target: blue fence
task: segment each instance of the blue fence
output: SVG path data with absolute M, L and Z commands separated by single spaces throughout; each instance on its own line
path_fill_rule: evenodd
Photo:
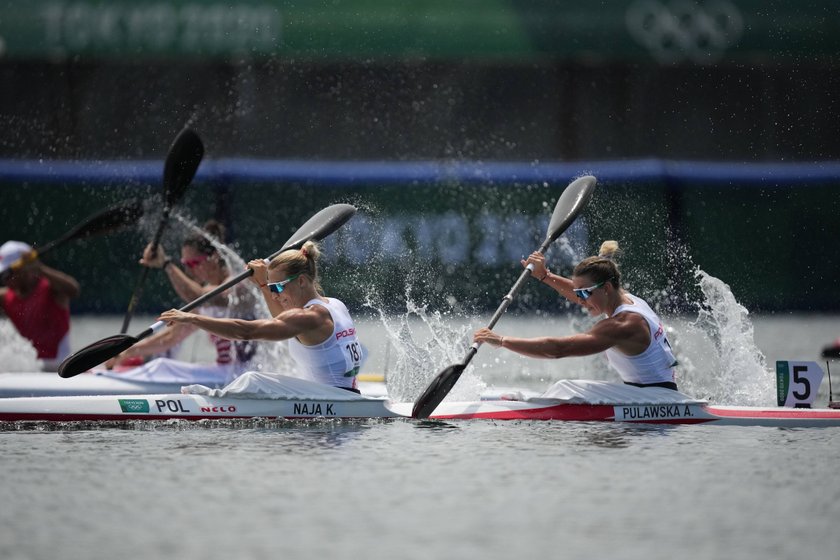
M 800 310 L 823 311 L 840 309 L 840 290 L 836 286 L 840 265 L 832 250 L 840 231 L 840 162 L 746 163 L 654 160 L 570 162 L 323 161 L 224 159 L 203 161 L 179 213 L 200 222 L 213 216 L 228 225 L 231 241 L 244 258 L 269 255 L 312 213 L 333 202 L 350 202 L 360 207 L 359 215 L 326 243 L 325 284 L 354 305 L 373 298 L 397 306 L 408 294 L 433 306 L 492 309 L 517 274 L 519 258 L 539 246 L 556 197 L 574 177 L 589 173 L 599 178 L 599 190 L 585 214 L 548 255 L 554 269 L 567 272 L 576 260 L 595 251 L 603 238 L 617 239 L 625 250 L 622 266 L 630 287 L 642 294 L 666 294 L 661 301 L 683 308 L 696 301 L 691 292 L 697 267 L 729 283 L 738 299 L 754 311 Z M 118 199 L 139 195 L 149 200 L 149 214 L 156 212 L 162 172 L 162 161 L 0 161 L 1 237 L 41 244 L 55 238 L 90 213 Z M 75 306 L 77 312 L 122 312 L 137 273 L 136 259 L 149 235 L 148 228 L 75 243 L 49 261 L 79 277 L 85 292 Z M 142 308 L 150 313 L 177 302 L 162 278 L 152 282 Z M 553 305 L 554 296 L 535 285 L 524 292 L 521 305 Z M 175 253 L 183 231 L 174 226 L 164 241 L 168 251 Z
M 353 186 L 365 186 L 375 183 L 400 184 L 437 184 L 451 182 L 466 184 L 495 183 L 499 184 L 564 182 L 584 172 L 593 173 L 602 181 L 633 183 L 672 182 L 695 185 L 726 185 L 776 187 L 834 184 L 840 181 L 840 161 L 776 163 L 754 163 L 682 161 L 653 159 L 580 162 L 531 162 L 349 161 L 259 160 L 236 158 L 223 158 L 202 162 L 195 180 L 214 183 L 283 182 Z M 161 161 L 40 161 L 0 159 L 0 184 L 23 182 L 106 184 L 135 183 L 154 183 L 160 180 L 162 165 Z

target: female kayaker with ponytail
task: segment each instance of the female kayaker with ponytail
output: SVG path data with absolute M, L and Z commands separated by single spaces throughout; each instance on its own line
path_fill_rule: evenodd
M 611 367 L 617 371 L 624 383 L 640 387 L 662 387 L 677 390 L 674 371 L 676 362 L 662 323 L 657 315 L 644 300 L 624 290 L 621 286 L 621 276 L 614 259 L 619 245 L 614 241 L 607 241 L 602 244 L 599 255 L 584 259 L 575 268 L 571 279 L 552 273 L 546 268 L 544 255 L 535 251 L 522 265 L 533 264 L 532 277 L 549 286 L 569 300 L 586 308 L 593 317 L 603 314 L 607 317 L 595 324 L 588 332 L 562 337 L 519 338 L 500 335 L 486 328 L 475 332 L 474 341 L 501 347 L 526 356 L 538 358 L 557 358 L 605 353 Z
M 357 339 L 355 325 L 346 307 L 340 300 L 323 295 L 319 281 L 317 262 L 320 256 L 318 245 L 310 241 L 299 250 L 284 251 L 267 265 L 263 260 L 253 260 L 247 265 L 255 271 L 250 280 L 259 286 L 273 316 L 269 319 L 246 320 L 214 318 L 173 309 L 162 314 L 158 319 L 170 323 L 188 324 L 226 338 L 238 340 L 288 340 L 290 354 L 304 374 L 311 380 L 336 387 L 358 392 L 356 378 L 363 358 L 361 345 Z

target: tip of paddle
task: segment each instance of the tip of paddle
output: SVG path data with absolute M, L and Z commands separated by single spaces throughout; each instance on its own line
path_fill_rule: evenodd
M 70 378 L 75 376 L 87 370 L 79 367 L 78 367 L 73 364 L 68 364 L 62 363 L 58 369 L 58 375 L 62 378 Z
M 447 395 L 455 384 L 465 368 L 464 364 L 459 364 L 449 367 L 440 372 L 416 401 L 412 410 L 412 418 L 417 419 L 425 419 L 430 416 Z
M 98 341 L 76 352 L 64 360 L 58 367 L 58 375 L 63 378 L 70 378 L 85 372 L 96 366 L 101 364 L 118 355 L 123 351 L 137 343 L 139 339 L 129 335 L 119 334 Z

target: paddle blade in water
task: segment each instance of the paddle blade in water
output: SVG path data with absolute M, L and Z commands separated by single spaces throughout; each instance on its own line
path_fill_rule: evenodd
M 129 335 L 117 334 L 100 340 L 82 349 L 65 359 L 58 368 L 58 375 L 63 378 L 73 377 L 107 361 L 138 342 L 137 338 Z
M 466 367 L 466 364 L 455 364 L 441 371 L 416 401 L 412 410 L 412 417 L 416 419 L 424 419 L 430 416 L 456 383 Z

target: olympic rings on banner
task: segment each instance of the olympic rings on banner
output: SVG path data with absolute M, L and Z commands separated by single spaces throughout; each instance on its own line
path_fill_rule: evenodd
M 733 3 L 727 0 L 714 0 L 703 2 L 688 0 L 672 0 L 668 2 L 657 0 L 637 0 L 628 7 L 625 17 L 627 28 L 631 35 L 661 63 L 670 63 L 688 60 L 704 65 L 718 61 L 725 51 L 736 44 L 742 34 L 744 25 L 741 13 Z

